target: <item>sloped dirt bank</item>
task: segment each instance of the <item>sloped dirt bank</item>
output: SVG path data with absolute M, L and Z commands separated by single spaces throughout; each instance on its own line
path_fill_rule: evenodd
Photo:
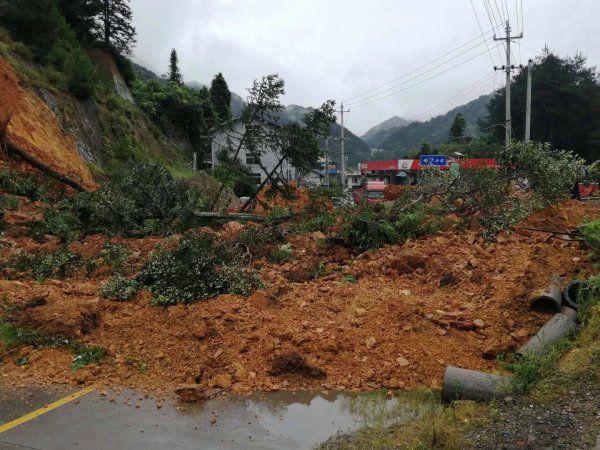
M 289 282 L 284 273 L 289 267 L 260 262 L 261 274 L 268 286 L 247 297 L 226 294 L 203 302 L 165 309 L 151 305 L 149 293 L 143 293 L 130 302 L 114 302 L 98 298 L 97 289 L 107 276 L 100 271 L 85 279 L 81 275 L 65 280 L 47 280 L 39 284 L 30 279 L 0 280 L 3 303 L 13 308 L 23 308 L 35 298 L 44 298 L 44 304 L 27 310 L 27 325 L 41 328 L 57 321 L 78 324 L 71 332 L 83 342 L 104 347 L 110 351 L 102 366 L 91 365 L 74 373 L 69 366 L 71 355 L 63 350 L 21 348 L 4 355 L 2 380 L 17 385 L 40 383 L 104 383 L 170 393 L 178 384 L 199 384 L 200 388 L 232 389 L 237 392 L 312 389 L 367 390 L 424 386 L 439 388 L 447 364 L 489 371 L 497 370 L 495 356 L 519 346 L 547 320 L 546 316 L 528 311 L 528 295 L 557 275 L 567 278 L 590 270 L 587 255 L 578 242 L 552 239 L 546 233 L 523 231 L 500 235 L 495 243 L 488 245 L 473 230 L 440 233 L 402 245 L 390 246 L 341 262 L 330 274 L 301 283 Z M 527 225 L 571 228 L 595 212 L 579 203 L 569 202 L 529 218 Z M 161 239 L 123 240 L 134 251 L 130 264 L 137 265 Z M 282 356 L 298 354 L 311 371 L 276 371 Z M 91 254 L 99 250 L 106 238 L 95 235 L 72 247 Z M 14 361 L 27 354 L 29 365 L 17 366 Z M 316 249 L 299 254 L 301 258 L 315 258 Z M 93 314 L 93 327 L 80 325 Z M 27 237 L 13 240 L 16 247 Z M 325 376 L 306 376 L 310 372 Z

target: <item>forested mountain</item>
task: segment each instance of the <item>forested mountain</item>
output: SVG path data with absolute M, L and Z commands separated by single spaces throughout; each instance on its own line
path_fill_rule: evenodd
M 376 148 L 392 134 L 398 129 L 408 125 L 410 122 L 403 118 L 397 116 L 393 116 L 368 130 L 361 138 L 364 141 L 372 148 Z
M 467 122 L 466 135 L 479 136 L 478 121 L 487 115 L 487 111 L 486 107 L 490 100 L 491 95 L 484 95 L 464 105 L 454 108 L 446 113 L 432 118 L 424 122 L 413 122 L 407 125 L 388 131 L 385 139 L 381 140 L 376 147 L 386 150 L 386 157 L 392 158 L 402 156 L 420 146 L 422 141 L 426 140 L 432 145 L 438 145 L 446 141 L 449 137 L 449 131 L 456 114 L 461 113 Z
M 164 76 L 159 76 L 155 73 L 147 68 L 137 63 L 132 62 L 133 70 L 136 76 L 143 81 L 150 81 L 154 80 L 163 83 L 167 83 L 167 78 Z M 244 101 L 241 96 L 231 92 L 231 112 L 234 117 L 240 115 L 242 110 Z M 200 89 L 207 86 L 197 81 L 185 82 L 188 87 L 195 89 Z

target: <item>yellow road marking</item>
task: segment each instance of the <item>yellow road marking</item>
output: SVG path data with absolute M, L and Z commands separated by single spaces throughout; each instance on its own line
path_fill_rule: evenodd
M 90 393 L 96 389 L 96 386 L 90 386 L 67 396 L 23 416 L 0 426 L 0 434 L 11 429 L 34 419 L 42 415 L 68 403 L 74 400 Z

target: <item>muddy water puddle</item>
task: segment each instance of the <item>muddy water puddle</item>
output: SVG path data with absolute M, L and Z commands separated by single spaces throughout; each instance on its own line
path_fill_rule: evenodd
M 122 448 L 137 449 L 310 449 L 334 436 L 351 432 L 365 426 L 373 426 L 384 422 L 410 419 L 415 411 L 415 403 L 402 398 L 389 398 L 382 394 L 371 394 L 287 392 L 254 394 L 250 396 L 229 395 L 217 397 L 202 403 L 184 404 L 173 398 L 158 402 L 132 391 L 119 393 L 96 391 L 2 434 L 0 443 L 45 449 L 88 448 L 113 450 Z M 0 396 L 0 410 L 13 410 L 27 397 L 29 409 L 37 402 L 41 405 L 48 402 L 48 395 L 43 389 L 33 389 L 25 393 Z M 63 393 L 53 393 L 52 398 L 59 398 Z M 10 420 L 16 417 L 4 417 Z

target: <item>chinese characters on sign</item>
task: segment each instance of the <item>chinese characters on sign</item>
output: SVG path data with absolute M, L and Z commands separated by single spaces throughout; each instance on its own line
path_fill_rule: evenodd
M 421 155 L 420 158 L 420 165 L 423 166 L 446 166 L 447 164 L 447 157 L 443 155 Z

